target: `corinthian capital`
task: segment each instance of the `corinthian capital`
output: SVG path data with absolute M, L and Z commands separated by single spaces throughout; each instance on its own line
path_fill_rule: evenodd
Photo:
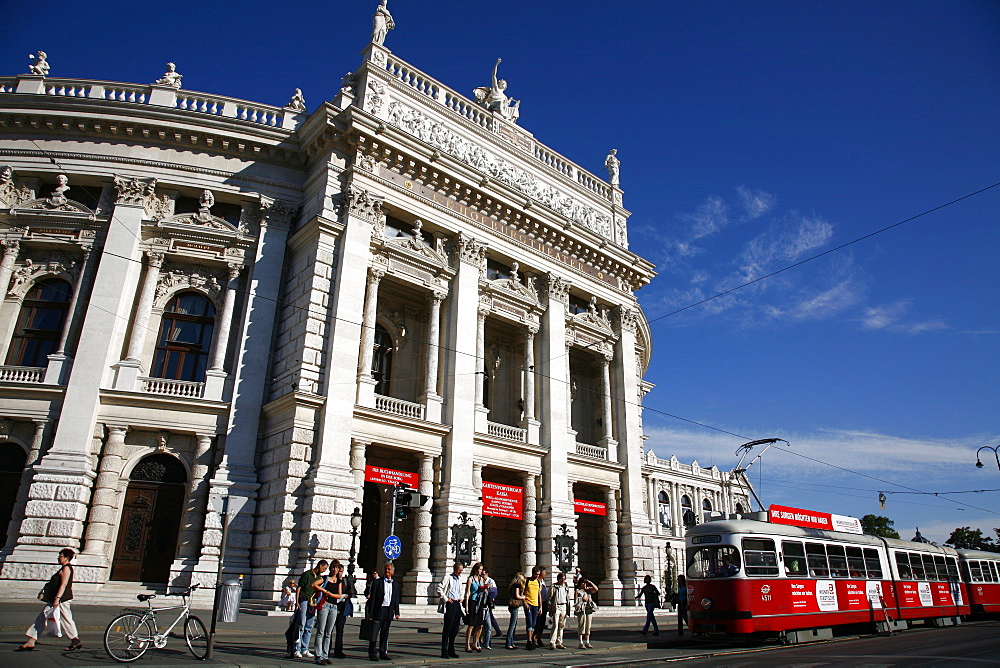
M 626 332 L 635 333 L 637 328 L 639 314 L 636 310 L 626 306 L 620 306 L 613 310 L 613 319 L 615 328 L 621 332 Z
M 568 304 L 568 296 L 571 282 L 561 277 L 550 272 L 539 281 L 539 285 L 543 303 L 550 300 L 558 301 L 564 304 Z
M 376 225 L 383 225 L 385 219 L 382 210 L 384 198 L 373 194 L 368 190 L 349 185 L 343 190 L 343 197 L 346 208 L 348 214 L 371 222 Z
M 287 226 L 298 211 L 298 206 L 285 201 L 264 196 L 260 196 L 259 223 L 260 227 L 266 227 L 270 224 L 276 224 L 282 226 Z
M 136 176 L 131 178 L 114 175 L 114 185 L 116 193 L 115 204 L 139 206 L 146 206 L 149 200 L 155 191 L 156 179 L 140 179 Z
M 460 232 L 455 239 L 452 248 L 453 260 L 456 262 L 469 264 L 481 269 L 485 263 L 487 246 L 483 243 L 470 236 Z

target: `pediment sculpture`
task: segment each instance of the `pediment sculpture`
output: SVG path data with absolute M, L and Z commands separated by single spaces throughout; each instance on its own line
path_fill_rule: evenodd
M 534 278 L 528 277 L 529 286 L 522 283 L 519 276 L 519 263 L 513 262 L 511 266 L 510 276 L 507 278 L 503 278 L 490 281 L 490 289 L 495 292 L 506 293 L 511 293 L 534 305 L 540 304 L 538 297 L 537 289 L 534 286 Z
M 68 177 L 60 173 L 57 177 L 57 184 L 50 196 L 45 198 L 36 198 L 22 203 L 13 208 L 24 210 L 52 212 L 66 212 L 85 215 L 90 219 L 95 219 L 95 212 L 88 207 L 79 202 L 70 199 L 65 195 L 70 189 Z
M 0 199 L 6 207 L 16 207 L 25 202 L 31 201 L 34 198 L 31 189 L 26 186 L 17 186 L 14 181 L 14 174 L 11 166 L 5 166 L 0 167 Z
M 160 224 L 183 224 L 192 225 L 204 228 L 228 232 L 239 233 L 238 228 L 224 219 L 211 213 L 211 207 L 216 203 L 213 193 L 207 189 L 202 192 L 199 202 L 199 210 L 195 213 L 187 213 L 175 215 L 165 220 Z

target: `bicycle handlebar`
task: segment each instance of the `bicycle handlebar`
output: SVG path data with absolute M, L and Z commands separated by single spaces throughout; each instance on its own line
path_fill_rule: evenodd
M 164 594 L 166 596 L 188 596 L 200 587 L 200 583 L 194 583 L 180 592 L 170 593 L 169 592 Z

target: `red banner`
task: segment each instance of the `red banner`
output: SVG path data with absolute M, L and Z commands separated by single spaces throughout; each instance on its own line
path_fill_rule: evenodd
M 582 500 L 578 499 L 574 499 L 574 511 L 578 514 L 590 514 L 603 516 L 607 516 L 607 508 L 606 504 Z
M 789 507 L 773 505 L 769 506 L 769 522 L 803 527 L 860 534 L 863 533 L 860 523 L 856 518 Z
M 401 471 L 370 465 L 366 465 L 365 472 L 365 481 L 389 485 L 394 485 L 398 483 L 405 483 L 411 488 L 416 489 L 419 482 L 419 474 Z
M 515 519 L 519 520 L 523 519 L 523 487 L 519 487 L 499 484 L 484 481 L 482 487 L 483 509 L 481 513 L 485 516 L 491 516 Z

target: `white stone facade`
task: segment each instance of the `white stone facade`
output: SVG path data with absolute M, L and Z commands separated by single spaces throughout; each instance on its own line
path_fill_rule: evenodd
M 18 462 L 7 543 L 0 552 L 0 580 L 46 579 L 57 548 L 79 549 L 77 579 L 99 586 L 113 579 L 214 582 L 221 540 L 219 516 L 209 511 L 209 494 L 245 495 L 250 500 L 232 522 L 225 569 L 246 575 L 251 596 L 274 597 L 285 578 L 319 557 L 349 560 L 352 510 L 364 508 L 358 562 L 369 569 L 387 530 L 386 512 L 366 483 L 366 465 L 418 475 L 418 489 L 434 500 L 396 525 L 406 549 L 399 561 L 407 602 L 430 602 L 429 588 L 454 558 L 452 526 L 468 521 L 477 529 L 477 551 L 499 577 L 540 564 L 553 568 L 557 536 L 576 536 L 581 565 L 604 582 L 602 602 L 631 603 L 637 576 L 662 568 L 663 532 L 649 495 L 663 486 L 692 484 L 728 512 L 736 503 L 717 470 L 703 472 L 651 460 L 643 454 L 640 403 L 650 386 L 641 381 L 652 351 L 649 327 L 632 294 L 655 275 L 649 262 L 629 251 L 622 191 L 547 148 L 505 114 L 483 108 L 372 43 L 339 97 L 308 115 L 298 104 L 280 108 L 179 89 L 167 84 L 137 85 L 50 78 L 39 74 L 0 79 L 0 164 L 12 168 L 0 176 L 0 353 L 0 448 Z M 523 519 L 483 518 L 483 482 L 523 487 Z M 580 516 L 573 500 L 604 504 L 604 514 Z M 52 315 L 44 336 L 24 323 L 44 323 Z

